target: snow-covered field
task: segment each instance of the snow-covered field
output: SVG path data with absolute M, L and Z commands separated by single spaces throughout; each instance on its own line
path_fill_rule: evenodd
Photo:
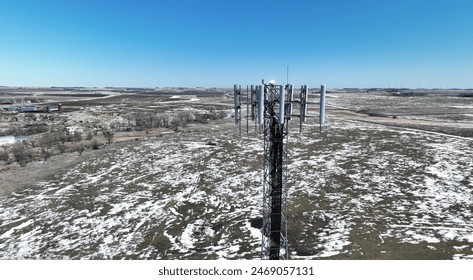
M 473 166 L 472 155 L 473 141 L 444 135 L 388 128 L 376 125 L 352 123 L 336 123 L 329 126 L 327 133 L 314 139 L 309 135 L 303 135 L 293 149 L 290 168 L 292 176 L 291 201 L 291 213 L 299 219 L 291 223 L 299 237 L 291 239 L 298 258 L 320 258 L 332 256 L 342 258 L 396 259 L 443 258 L 473 258 Z
M 251 220 L 261 216 L 261 194 L 262 136 L 255 133 L 239 137 L 231 123 L 216 125 L 192 126 L 181 132 L 113 148 L 104 156 L 80 164 L 57 174 L 51 179 L 0 198 L 0 259 L 256 259 L 260 253 L 260 232 L 251 226 Z M 318 126 L 307 126 L 304 135 L 292 131 L 289 138 L 289 172 L 288 233 L 291 259 L 333 258 L 342 259 L 442 259 L 473 258 L 473 140 L 363 123 L 332 121 L 320 135 Z

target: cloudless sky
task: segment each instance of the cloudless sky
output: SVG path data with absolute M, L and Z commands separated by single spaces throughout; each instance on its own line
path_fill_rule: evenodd
M 469 0 L 275 0 L 154 0 L 0 0 L 0 86 L 107 86 L 156 87 L 177 86 L 230 87 L 234 84 L 258 84 L 263 79 L 286 83 L 286 66 L 289 66 L 289 82 L 296 85 L 305 84 L 317 86 L 323 83 L 331 87 L 448 87 L 473 88 L 473 1 Z

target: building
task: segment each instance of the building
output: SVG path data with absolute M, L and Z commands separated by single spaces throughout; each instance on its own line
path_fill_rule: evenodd
M 16 142 L 18 143 L 23 142 L 29 140 L 30 137 L 28 136 L 16 136 L 14 137 Z
M 30 137 L 28 136 L 4 136 L 0 137 L 0 146 L 13 144 L 16 143 L 21 143 L 21 142 L 29 140 Z
M 82 127 L 76 126 L 68 126 L 70 127 L 66 127 L 66 130 L 68 134 L 75 135 L 76 133 L 80 133 L 80 134 L 84 133 L 84 131 Z
M 16 140 L 14 136 L 3 136 L 1 137 L 0 138 L 0 146 L 12 144 L 16 143 Z

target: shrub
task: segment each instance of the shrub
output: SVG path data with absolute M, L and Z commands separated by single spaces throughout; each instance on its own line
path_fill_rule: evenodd
M 43 158 L 47 160 L 48 159 L 52 156 L 52 154 L 50 150 L 49 150 L 45 147 L 41 147 L 40 152 L 40 153 Z
M 104 133 L 103 134 L 105 138 L 106 139 L 108 144 L 111 144 L 113 139 L 114 133 L 110 131 L 106 130 L 102 132 Z
M 76 132 L 72 134 L 71 141 L 72 142 L 80 142 L 82 139 L 82 135 L 81 133 L 76 131 Z
M 4 151 L 0 151 L 0 161 L 8 162 L 7 161 L 9 160 L 9 156 L 8 152 Z
M 26 132 L 27 135 L 32 135 L 42 133 L 50 131 L 49 130 L 48 126 L 44 124 L 40 124 L 38 125 L 34 125 L 27 127 Z
M 16 162 L 17 162 L 21 165 L 19 166 L 24 166 L 29 162 L 32 160 L 32 156 L 31 152 L 27 150 L 27 149 L 23 143 L 19 143 L 15 145 L 12 150 Z
M 64 144 L 60 144 L 59 143 L 58 148 L 61 153 L 65 153 L 66 151 L 66 146 Z
M 94 140 L 92 143 L 92 149 L 96 150 L 100 148 L 100 144 L 99 143 L 97 140 Z

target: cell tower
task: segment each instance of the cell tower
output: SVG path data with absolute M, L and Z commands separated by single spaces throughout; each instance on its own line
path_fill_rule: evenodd
M 247 90 L 247 124 L 249 116 L 255 123 L 255 130 L 257 126 L 264 136 L 263 194 L 263 219 L 261 253 L 262 259 L 278 260 L 288 258 L 287 219 L 287 180 L 288 176 L 287 165 L 287 150 L 289 121 L 294 117 L 300 117 L 299 129 L 302 133 L 302 124 L 306 121 L 308 109 L 308 85 L 301 86 L 299 97 L 294 97 L 293 85 L 277 85 L 272 81 L 266 85 L 263 80 L 262 85 L 250 86 L 251 95 L 248 95 L 248 86 Z M 235 124 L 240 126 L 241 134 L 241 86 L 234 85 Z M 294 114 L 295 109 L 299 109 L 299 114 Z

